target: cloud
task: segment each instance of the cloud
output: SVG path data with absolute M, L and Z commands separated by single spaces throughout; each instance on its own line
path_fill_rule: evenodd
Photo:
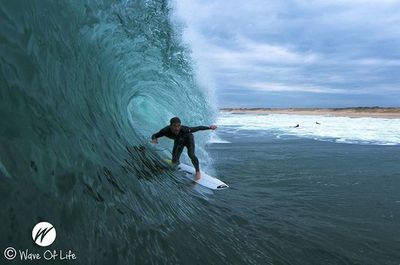
M 390 59 L 372 58 L 362 58 L 364 59 L 354 60 L 349 62 L 354 64 L 354 65 L 370 67 L 400 67 L 400 59 Z
M 245 84 L 247 88 L 258 90 L 276 92 L 298 92 L 321 93 L 349 93 L 349 91 L 344 89 L 338 89 L 326 87 L 309 85 L 302 85 L 296 84 L 292 85 L 277 83 L 264 83 L 256 82 L 254 83 L 249 83 Z
M 256 64 L 268 64 L 272 63 L 279 64 L 309 64 L 317 61 L 319 56 L 310 52 L 302 53 L 290 50 L 290 48 L 283 46 L 269 44 L 248 39 L 242 36 L 238 36 L 236 40 L 236 45 L 235 49 L 208 45 L 209 52 L 205 53 L 211 60 L 216 61 L 221 64 L 227 64 L 227 65 L 247 63 Z
M 216 87 L 216 93 L 226 93 L 230 89 L 243 89 L 244 93 L 260 92 L 289 93 L 308 93 L 310 104 L 319 97 L 309 95 L 330 95 L 339 101 L 349 95 L 359 96 L 360 101 L 359 105 L 382 105 L 389 104 L 387 98 L 378 96 L 388 91 L 400 98 L 400 37 L 400 12 L 400 2 L 392 0 L 321 1 L 313 0 L 270 1 L 266 2 L 261 0 L 235 1 L 188 0 L 176 2 L 176 14 L 186 23 L 185 38 L 192 48 L 195 60 L 198 64 L 203 65 L 203 70 L 208 71 Z M 377 95 L 377 97 L 361 97 L 362 94 Z M 237 101 L 244 101 L 244 97 L 237 96 Z M 371 102 L 371 100 L 381 100 L 381 102 Z

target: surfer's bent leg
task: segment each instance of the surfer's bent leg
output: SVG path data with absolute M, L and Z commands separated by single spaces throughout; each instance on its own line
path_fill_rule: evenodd
M 198 159 L 195 155 L 195 148 L 194 137 L 192 133 L 188 134 L 186 144 L 188 155 L 191 160 L 194 167 L 196 171 L 196 172 L 200 171 L 199 167 L 199 163 Z
M 174 144 L 172 152 L 172 164 L 179 164 L 179 160 L 184 147 L 184 145 L 181 140 L 180 142 L 179 139 L 178 139 L 174 141 Z

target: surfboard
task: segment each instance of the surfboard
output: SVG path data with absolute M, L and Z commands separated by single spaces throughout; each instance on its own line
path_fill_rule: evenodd
M 201 173 L 201 178 L 195 182 L 205 187 L 215 190 L 220 190 L 225 189 L 230 187 L 225 183 L 220 180 L 209 175 L 202 171 L 200 171 Z M 188 165 L 181 163 L 177 166 L 177 170 L 180 171 L 184 172 L 186 177 L 194 181 L 195 172 L 194 168 Z
M 201 185 L 210 189 L 216 190 L 220 190 L 229 188 L 229 186 L 225 183 L 218 179 L 213 177 L 202 171 L 200 171 L 201 173 L 201 178 L 195 182 Z M 194 167 L 188 165 L 183 163 L 180 163 L 176 168 L 177 171 L 184 172 L 186 177 L 194 181 L 195 171 Z M 171 160 L 164 160 L 168 163 L 171 164 Z

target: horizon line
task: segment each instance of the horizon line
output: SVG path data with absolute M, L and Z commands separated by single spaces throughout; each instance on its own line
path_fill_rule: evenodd
M 355 107 L 219 107 L 218 109 L 222 110 L 227 109 L 400 109 L 400 106 L 394 107 L 390 107 L 372 106 L 373 107 L 367 106 L 359 106 Z

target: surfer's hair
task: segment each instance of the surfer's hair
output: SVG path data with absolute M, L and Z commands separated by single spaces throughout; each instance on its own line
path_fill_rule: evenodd
M 174 117 L 170 119 L 170 125 L 174 124 L 175 123 L 179 123 L 180 125 L 181 121 L 178 117 Z

